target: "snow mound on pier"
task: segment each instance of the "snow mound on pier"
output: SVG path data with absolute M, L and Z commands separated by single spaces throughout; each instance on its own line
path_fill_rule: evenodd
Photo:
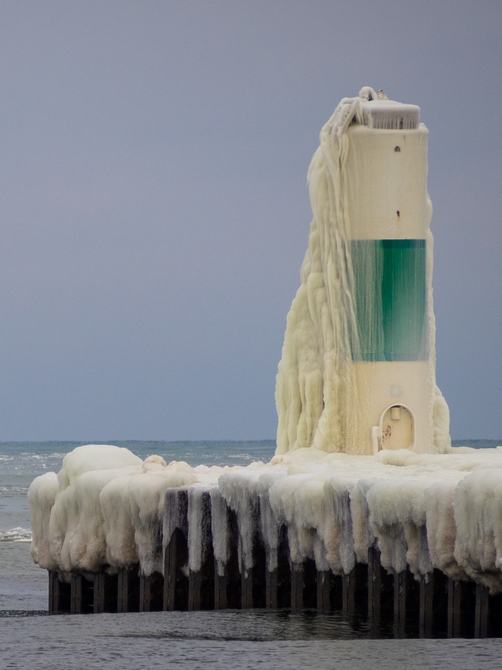
M 48 473 L 34 480 L 28 494 L 33 530 L 32 557 L 41 567 L 66 571 L 76 570 L 94 572 L 108 565 L 113 569 L 140 562 L 148 574 L 161 568 L 162 543 L 159 539 L 158 528 L 163 515 L 164 491 L 169 488 L 187 486 L 199 481 L 195 472 L 187 463 L 173 462 L 167 465 L 161 456 L 151 456 L 143 461 L 128 450 L 110 445 L 89 445 L 79 447 L 65 456 L 59 474 Z

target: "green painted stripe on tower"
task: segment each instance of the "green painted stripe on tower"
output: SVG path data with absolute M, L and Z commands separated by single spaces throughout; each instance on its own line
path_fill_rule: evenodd
M 352 337 L 352 352 L 354 360 L 373 361 L 410 361 L 427 359 L 426 314 L 427 297 L 426 278 L 426 244 L 424 239 L 405 240 L 356 240 L 349 243 L 354 277 L 354 295 L 358 337 Z

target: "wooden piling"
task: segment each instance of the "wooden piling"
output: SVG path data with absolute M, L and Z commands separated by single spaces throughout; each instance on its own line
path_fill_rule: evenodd
M 460 632 L 460 615 L 461 611 L 460 606 L 460 601 L 461 583 L 449 577 L 448 582 L 448 637 L 450 638 L 459 636 Z
M 216 577 L 217 567 L 215 564 L 215 608 L 216 606 L 216 598 L 220 597 L 220 609 L 223 609 L 223 604 L 227 608 L 236 609 L 240 609 L 242 600 L 241 595 L 241 578 L 239 566 L 239 558 L 238 547 L 239 543 L 238 534 L 238 525 L 236 513 L 227 506 L 226 512 L 228 552 L 228 560 L 224 567 L 224 580 L 220 581 L 220 576 Z M 219 594 L 217 597 L 217 590 Z
M 130 567 L 125 567 L 118 570 L 117 581 L 117 612 L 123 613 L 128 612 L 139 612 L 140 590 L 139 568 L 138 564 Z
M 303 564 L 293 565 L 291 571 L 291 611 L 301 611 L 304 607 L 303 593 L 305 584 L 304 580 Z
M 188 562 L 188 546 L 187 542 L 188 532 L 188 495 L 186 489 L 171 489 L 166 492 L 165 502 L 167 515 L 172 515 L 174 529 L 167 541 L 164 552 L 164 586 L 163 609 L 168 611 L 179 610 L 186 610 L 188 606 L 188 579 L 185 568 Z
M 266 608 L 266 556 L 260 521 L 260 506 L 259 499 L 256 495 L 250 502 L 247 518 L 237 520 L 239 527 L 241 590 L 241 609 Z M 246 538 L 246 543 L 251 544 L 252 566 L 245 565 L 244 536 L 247 532 L 251 535 Z
M 70 576 L 56 571 L 49 571 L 48 575 L 49 587 L 48 610 L 50 614 L 67 613 L 71 613 L 71 591 Z
M 370 547 L 368 551 L 368 617 L 372 619 L 379 619 L 381 612 L 382 569 L 380 561 L 380 553 L 376 547 Z
M 94 577 L 96 576 L 88 573 L 85 575 L 72 573 L 70 579 L 71 593 L 70 612 L 76 614 L 90 613 L 94 611 Z
M 399 630 L 404 632 L 404 628 L 406 613 L 406 571 L 394 574 L 394 624 L 398 626 Z
M 196 489 L 189 491 L 188 502 L 188 515 L 189 521 L 193 512 L 198 524 L 196 539 L 197 539 L 196 549 L 200 557 L 200 569 L 196 571 L 190 570 L 188 585 L 188 611 L 214 609 L 215 603 L 215 566 L 211 522 L 211 498 L 208 491 L 201 492 Z
M 317 572 L 315 567 L 315 563 L 312 559 L 308 559 L 300 564 L 291 566 L 291 610 L 298 611 L 305 609 L 313 609 L 317 607 Z
M 325 613 L 332 611 L 331 595 L 332 587 L 332 573 L 328 570 L 317 572 L 317 611 Z
M 431 572 L 427 575 L 421 575 L 420 580 L 419 613 L 419 636 L 422 638 L 426 638 L 431 637 L 432 633 L 433 619 L 434 591 L 434 573 Z
M 290 608 L 292 600 L 291 597 L 292 581 L 288 534 L 286 526 L 282 524 L 278 529 L 278 541 L 276 557 L 276 569 L 271 573 L 267 572 L 267 582 L 266 587 L 267 591 L 266 598 L 267 596 L 266 606 L 270 608 Z
M 93 613 L 116 613 L 118 610 L 118 578 L 117 574 L 111 575 L 103 571 L 95 574 L 94 578 L 93 609 Z
M 218 488 L 210 489 L 211 508 L 211 531 L 213 547 L 214 569 L 214 609 L 241 608 L 241 578 L 239 568 L 239 558 L 238 554 L 239 538 L 237 518 L 235 511 L 230 508 Z
M 272 571 L 267 570 L 266 575 L 266 595 L 265 593 L 266 607 L 268 609 L 278 609 L 278 570 L 277 568 Z
M 262 506 L 262 510 L 268 517 L 264 519 L 262 514 L 262 532 L 265 527 L 269 538 L 272 537 L 267 544 L 266 555 L 266 572 L 265 595 L 265 605 L 267 609 L 274 609 L 278 608 L 279 604 L 278 590 L 279 586 L 279 555 L 281 538 L 280 537 L 280 529 L 275 522 L 275 520 L 269 521 L 273 518 L 268 497 Z M 268 521 L 271 527 L 267 527 Z M 282 525 L 281 528 L 286 529 Z
M 163 575 L 157 571 L 148 576 L 140 575 L 139 582 L 139 612 L 145 612 L 162 611 L 163 607 L 164 579 Z
M 489 592 L 487 588 L 478 584 L 477 583 L 476 588 L 475 619 L 474 628 L 474 638 L 486 638 L 488 634 L 489 598 Z
M 342 575 L 342 611 L 347 615 L 352 616 L 355 611 L 355 573 L 353 569 L 350 573 Z
M 474 635 L 476 606 L 476 586 L 474 582 L 458 581 L 449 578 L 448 583 L 448 637 L 470 637 Z
M 368 604 L 368 597 L 367 593 L 368 587 L 368 566 L 357 562 L 349 574 L 342 574 L 341 578 L 342 584 L 341 604 L 342 612 L 348 616 L 353 616 L 357 612 L 366 616 L 368 612 L 367 606 Z

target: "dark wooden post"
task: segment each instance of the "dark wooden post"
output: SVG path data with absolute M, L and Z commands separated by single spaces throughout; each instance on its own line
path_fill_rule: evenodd
M 371 620 L 373 629 L 378 631 L 381 622 L 392 623 L 394 619 L 395 581 L 394 575 L 387 572 L 381 565 L 380 552 L 377 547 L 371 547 L 368 552 L 367 579 L 367 608 L 368 618 Z M 359 599 L 362 605 L 361 596 Z
M 239 570 L 238 549 L 238 527 L 236 514 L 228 505 L 221 492 L 218 488 L 212 488 L 210 492 L 211 504 L 211 530 L 213 545 L 214 567 L 214 609 L 239 608 L 241 605 L 241 579 Z
M 71 600 L 70 609 L 71 613 L 89 613 L 94 611 L 94 574 L 85 573 L 86 575 L 72 573 L 70 578 L 71 592 Z
M 276 568 L 272 571 L 267 570 L 266 575 L 266 609 L 277 609 L 278 605 L 278 569 Z
M 409 633 L 418 634 L 419 630 L 420 614 L 420 585 L 408 568 L 407 570 L 397 574 L 394 577 L 394 627 L 396 636 L 404 636 L 405 630 Z
M 82 575 L 76 574 L 71 574 L 71 613 L 76 614 L 82 613 L 82 582 L 83 578 Z
M 449 577 L 448 582 L 448 629 L 447 633 L 449 638 L 455 637 L 459 637 L 460 633 L 461 598 L 461 583 Z
M 287 530 L 286 525 L 281 525 L 277 530 L 278 535 L 277 540 L 277 549 L 271 550 L 276 552 L 273 562 L 270 556 L 267 556 L 266 589 L 266 607 L 270 609 L 291 607 L 292 599 L 292 578 Z M 270 565 L 277 565 L 274 569 L 270 571 Z
M 188 591 L 188 611 L 197 611 L 201 610 L 201 594 L 202 580 L 200 571 L 195 572 L 190 570 L 189 574 Z
M 241 582 L 241 609 L 261 608 L 266 606 L 266 555 L 260 527 L 260 503 L 258 494 L 249 499 L 249 506 L 246 512 L 246 518 L 237 518 L 239 526 L 239 537 L 241 562 L 240 566 Z M 246 567 L 245 562 L 244 539 L 246 544 L 251 546 L 252 557 L 252 563 L 251 567 Z M 250 537 L 243 538 L 245 533 L 250 533 Z
M 219 610 L 228 608 L 227 587 L 227 574 L 220 575 L 217 568 L 217 565 L 215 565 L 214 584 L 215 584 L 214 597 L 214 609 Z
M 188 530 L 188 495 L 186 489 L 167 489 L 165 496 L 165 513 L 170 524 L 168 534 L 164 525 L 164 538 L 166 542 L 164 554 L 164 594 L 163 609 L 171 611 L 176 610 L 186 610 L 188 606 L 188 580 L 183 570 L 188 561 L 188 548 L 187 544 Z
M 368 568 L 366 564 L 356 563 L 353 569 L 347 574 L 342 574 L 342 611 L 346 614 L 350 616 L 354 615 L 356 609 L 362 613 L 367 614 L 368 593 L 367 594 L 368 584 Z
M 58 571 L 49 571 L 49 596 L 48 609 L 49 613 L 67 613 L 71 611 L 71 586 L 68 575 L 66 582 L 64 579 L 65 575 L 61 575 Z
M 106 588 L 105 580 L 106 576 L 104 572 L 97 572 L 94 577 L 93 609 L 93 613 L 101 613 L 105 612 L 105 604 L 106 596 L 105 592 Z
M 59 574 L 55 571 L 48 571 L 48 609 L 49 613 L 55 613 L 59 611 Z
M 337 610 L 341 610 L 343 606 L 343 576 L 334 574 L 331 570 L 317 571 L 317 609 L 321 612 L 325 613 Z
M 355 570 L 353 569 L 349 574 L 342 574 L 342 609 L 344 613 L 351 616 L 355 611 Z
M 419 634 L 421 638 L 431 637 L 432 633 L 433 617 L 434 580 L 434 573 L 432 572 L 426 575 L 421 575 L 420 580 L 420 587 L 419 622 Z
M 313 559 L 307 559 L 300 564 L 291 566 L 291 609 L 298 611 L 304 609 L 311 609 L 317 607 L 317 571 Z
M 138 612 L 140 599 L 139 566 L 135 566 L 120 568 L 117 577 L 117 612 L 123 613 L 128 612 Z
M 476 607 L 476 586 L 474 582 L 470 581 L 456 581 L 449 578 L 448 583 L 448 637 L 469 637 L 473 635 L 475 631 Z M 482 597 L 480 593 L 480 607 Z
M 404 633 L 406 615 L 407 577 L 406 571 L 394 574 L 394 625 L 395 629 L 400 636 Z
M 299 564 L 297 565 L 292 565 L 291 570 L 291 610 L 296 611 L 302 610 L 304 607 L 304 603 L 303 594 L 305 585 L 303 564 Z
M 139 582 L 139 612 L 145 612 L 162 611 L 163 607 L 164 579 L 163 575 L 157 571 L 148 576 L 140 575 Z
M 118 609 L 118 574 L 112 575 L 102 571 L 94 574 L 93 613 L 116 613 Z
M 204 609 L 214 609 L 215 597 L 215 572 L 211 520 L 211 499 L 209 491 L 202 491 L 198 489 L 190 489 L 188 495 L 188 532 L 190 538 L 191 532 L 190 525 L 192 517 L 198 525 L 194 532 L 196 539 L 192 548 L 192 540 L 189 548 L 200 553 L 200 567 L 198 571 L 189 571 L 188 597 L 188 611 L 194 611 Z
M 330 570 L 317 571 L 317 608 L 319 612 L 327 613 L 332 610 L 331 594 L 332 590 L 333 575 Z
M 279 605 L 279 596 L 278 592 L 280 579 L 279 572 L 279 559 L 281 548 L 281 531 L 287 532 L 284 526 L 279 527 L 271 506 L 267 490 L 260 497 L 260 525 L 262 536 L 267 538 L 265 559 L 266 563 L 265 588 L 265 607 L 268 609 L 276 609 Z
M 228 533 L 227 537 L 228 547 L 228 559 L 225 568 L 225 591 L 226 605 L 228 608 L 239 609 L 241 606 L 241 578 L 239 566 L 239 535 L 237 518 L 236 513 L 227 506 L 227 527 Z
M 368 551 L 368 617 L 378 619 L 381 613 L 382 568 L 380 561 L 380 552 L 374 547 L 370 547 Z
M 488 635 L 488 625 L 489 603 L 489 592 L 487 588 L 478 584 L 477 583 L 476 588 L 475 619 L 474 630 L 474 638 L 486 638 Z

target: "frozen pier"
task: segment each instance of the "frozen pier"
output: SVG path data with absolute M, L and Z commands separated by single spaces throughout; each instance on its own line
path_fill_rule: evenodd
M 65 457 L 61 473 L 42 476 L 33 482 L 29 495 L 34 524 L 33 557 L 49 571 L 49 611 L 54 612 L 108 612 L 258 608 L 316 609 L 322 612 L 341 610 L 349 617 L 366 617 L 378 626 L 391 625 L 398 634 L 469 636 L 502 635 L 502 449 L 453 451 L 447 455 L 418 454 L 408 451 L 382 451 L 376 456 L 353 456 L 301 450 L 245 467 L 191 467 L 184 463 L 164 464 L 158 456 L 96 471 L 95 447 L 81 447 Z M 106 446 L 109 463 L 137 458 L 125 450 Z

